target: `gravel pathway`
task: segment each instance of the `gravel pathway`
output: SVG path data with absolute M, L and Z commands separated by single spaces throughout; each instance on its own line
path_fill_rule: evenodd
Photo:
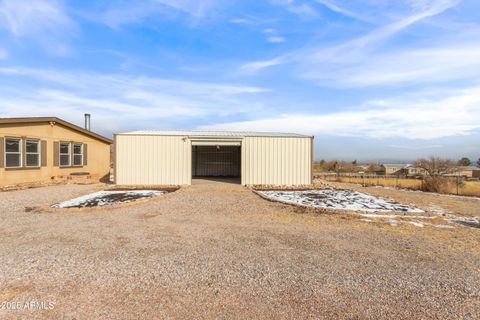
M 131 206 L 107 210 L 39 212 L 33 207 L 49 205 L 100 190 L 101 186 L 69 185 L 0 193 L 0 303 L 7 301 L 21 303 L 20 310 L 0 310 L 0 319 L 28 318 L 33 319 L 170 319 L 203 318 L 324 319 L 344 318 L 353 319 L 480 319 L 480 229 L 461 227 L 453 229 L 418 228 L 411 225 L 399 227 L 359 221 L 349 215 L 335 214 L 317 215 L 289 205 L 267 201 L 250 191 L 237 185 L 203 180 L 190 187 Z

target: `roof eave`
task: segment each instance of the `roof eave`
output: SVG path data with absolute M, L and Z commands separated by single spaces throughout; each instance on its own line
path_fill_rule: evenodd
M 22 118 L 0 118 L 0 124 L 32 123 L 53 122 L 60 124 L 66 127 L 94 138 L 108 144 L 113 144 L 112 140 L 96 133 L 89 131 L 74 124 L 66 121 L 57 117 L 26 117 Z

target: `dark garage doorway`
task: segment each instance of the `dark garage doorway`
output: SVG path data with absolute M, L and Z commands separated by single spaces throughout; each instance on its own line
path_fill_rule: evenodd
M 241 174 L 241 146 L 224 146 L 220 145 L 210 146 L 193 145 L 192 148 L 192 176 L 195 178 L 207 177 L 220 178 L 240 178 Z

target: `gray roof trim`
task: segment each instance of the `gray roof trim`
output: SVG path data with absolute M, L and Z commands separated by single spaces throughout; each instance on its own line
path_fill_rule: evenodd
M 134 131 L 132 132 L 128 132 L 117 134 L 120 135 L 147 135 L 170 136 L 186 136 L 190 138 L 217 138 L 228 139 L 232 138 L 255 137 L 282 137 L 305 138 L 314 138 L 311 136 L 293 133 L 266 132 L 262 132 L 222 131 Z

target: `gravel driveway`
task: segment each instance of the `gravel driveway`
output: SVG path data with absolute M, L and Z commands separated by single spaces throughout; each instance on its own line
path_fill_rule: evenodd
M 387 224 L 365 223 L 349 215 L 305 213 L 300 208 L 264 200 L 249 190 L 238 185 L 202 180 L 191 186 L 137 205 L 109 210 L 89 210 L 78 212 L 38 212 L 24 208 L 47 205 L 98 190 L 100 186 L 69 185 L 0 193 L 0 303 L 11 302 L 20 303 L 20 310 L 0 310 L 0 318 L 89 319 L 235 318 L 352 319 L 480 319 L 480 229 L 458 227 L 453 229 L 419 228 L 409 225 L 394 227 Z

